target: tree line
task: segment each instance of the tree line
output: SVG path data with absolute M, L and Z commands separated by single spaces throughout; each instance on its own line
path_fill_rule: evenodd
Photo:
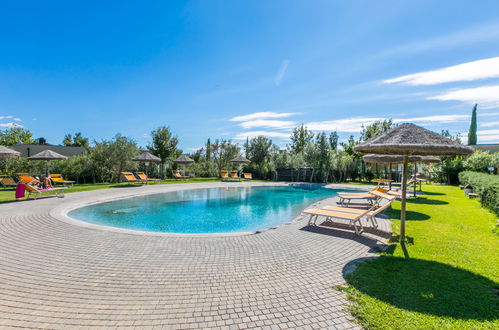
M 350 180 L 370 180 L 375 177 L 390 176 L 394 173 L 387 173 L 387 167 L 367 164 L 362 159 L 362 155 L 352 151 L 356 145 L 385 132 L 394 126 L 393 120 L 380 120 L 362 127 L 358 139 L 351 135 L 345 142 L 340 142 L 337 132 L 313 132 L 304 125 L 299 125 L 291 131 L 289 143 L 285 148 L 280 148 L 267 136 L 258 136 L 247 140 L 241 144 L 225 139 L 208 139 L 204 146 L 189 155 L 196 162 L 188 168 L 197 176 L 206 177 L 218 176 L 221 170 L 236 169 L 237 165 L 230 163 L 232 159 L 242 155 L 249 159 L 251 163 L 242 167 L 244 171 L 251 172 L 255 178 L 272 180 L 279 169 L 312 168 L 312 175 L 307 179 L 316 182 L 342 182 Z M 64 161 L 53 162 L 53 170 L 79 182 L 117 182 L 121 171 L 148 170 L 149 174 L 162 178 L 169 177 L 177 168 L 173 160 L 182 154 L 178 138 L 169 127 L 163 126 L 151 131 L 150 142 L 146 148 L 140 148 L 134 139 L 118 134 L 108 140 L 91 141 L 80 133 L 65 134 L 62 145 L 83 147 L 88 151 L 83 155 L 71 157 Z M 482 152 L 474 155 L 468 159 L 457 157 L 442 157 L 442 163 L 425 167 L 425 171 L 437 181 L 448 182 L 455 182 L 459 172 L 465 169 L 485 171 L 499 161 L 499 156 Z M 13 145 L 19 143 L 37 143 L 27 129 L 17 127 L 0 131 L 0 145 Z M 8 173 L 24 172 L 43 173 L 43 162 L 29 161 L 22 158 L 3 160 Z M 146 149 L 161 159 L 159 165 L 147 165 L 131 161 L 142 150 Z M 442 134 L 459 141 L 459 135 L 453 136 L 446 130 Z

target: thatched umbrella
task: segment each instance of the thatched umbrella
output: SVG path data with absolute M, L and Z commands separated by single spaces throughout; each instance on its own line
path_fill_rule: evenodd
M 243 156 L 240 156 L 235 158 L 231 160 L 230 161 L 230 162 L 238 165 L 238 171 L 242 170 L 241 169 L 242 165 L 251 163 L 251 161 Z
M 53 160 L 62 160 L 67 159 L 67 157 L 49 149 L 40 152 L 32 156 L 27 158 L 29 160 L 42 160 L 46 161 L 46 176 L 48 177 L 49 173 L 50 161 Z
M 148 176 L 148 164 L 151 163 L 156 163 L 161 162 L 161 159 L 158 157 L 146 151 L 143 151 L 140 155 L 132 159 L 134 161 L 143 162 L 146 166 L 146 176 Z
M 5 159 L 13 157 L 18 157 L 22 154 L 19 152 L 3 146 L 0 146 L 0 159 Z M 5 169 L 7 173 L 8 170 L 8 165 L 6 162 Z
M 183 174 L 185 177 L 185 166 L 189 165 L 190 164 L 195 162 L 194 160 L 189 157 L 185 155 L 183 155 L 178 158 L 172 161 L 175 163 L 180 164 L 183 168 Z
M 354 151 L 362 153 L 387 154 L 403 155 L 402 197 L 401 206 L 401 218 L 400 239 L 401 245 L 405 247 L 405 231 L 406 209 L 407 173 L 407 167 L 410 155 L 467 155 L 473 152 L 472 148 L 462 145 L 448 138 L 421 127 L 413 124 L 405 123 L 397 126 L 380 135 L 354 147 Z
M 368 163 L 385 164 L 390 164 L 390 176 L 391 174 L 391 168 L 392 164 L 403 164 L 404 160 L 404 156 L 400 155 L 378 154 L 368 154 L 363 156 L 363 160 Z M 426 163 L 436 163 L 441 162 L 439 158 L 432 156 L 422 156 L 412 155 L 408 157 L 408 162 L 414 163 L 414 176 L 418 175 L 417 174 L 417 162 Z M 415 180 L 414 185 L 414 198 L 416 195 L 416 186 L 417 182 Z M 391 181 L 390 183 L 390 190 L 391 188 Z
M 19 152 L 3 146 L 0 146 L 0 159 L 4 159 L 12 157 L 16 157 L 20 156 L 20 152 Z

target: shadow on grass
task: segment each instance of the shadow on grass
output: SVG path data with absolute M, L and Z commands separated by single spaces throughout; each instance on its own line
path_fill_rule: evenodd
M 425 195 L 434 196 L 442 196 L 447 194 L 436 192 L 429 192 L 423 191 L 424 196 Z
M 446 201 L 437 200 L 433 199 L 429 199 L 425 197 L 419 197 L 415 198 L 407 199 L 407 203 L 414 204 L 418 204 L 437 205 L 445 205 L 450 203 Z
M 406 221 L 420 221 L 429 220 L 431 217 L 429 215 L 422 213 L 414 211 L 406 210 Z M 393 219 L 400 219 L 400 210 L 396 210 L 392 208 L 390 208 L 387 212 L 386 210 L 386 215 Z
M 499 284 L 484 277 L 466 270 L 436 262 L 418 259 L 407 259 L 390 256 L 383 256 L 363 262 L 353 261 L 344 266 L 344 273 L 349 284 L 360 292 L 401 309 L 443 317 L 449 317 L 459 319 L 471 319 L 481 321 L 496 320 L 498 316 L 499 304 L 498 294 Z M 357 264 L 355 270 L 351 271 L 351 263 Z

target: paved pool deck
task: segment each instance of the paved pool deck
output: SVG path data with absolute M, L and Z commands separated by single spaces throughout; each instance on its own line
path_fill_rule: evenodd
M 347 311 L 348 302 L 344 294 L 331 287 L 344 283 L 343 273 L 357 260 L 373 256 L 373 247 L 383 245 L 382 235 L 391 232 L 388 220 L 380 219 L 380 231 L 358 236 L 345 226 L 340 228 L 307 227 L 307 217 L 298 217 L 291 223 L 256 234 L 216 235 L 186 235 L 143 233 L 88 224 L 67 218 L 66 213 L 75 207 L 108 200 L 146 194 L 199 188 L 273 185 L 269 183 L 202 183 L 157 185 L 117 188 L 67 194 L 65 198 L 52 198 L 0 204 L 0 328 L 20 327 L 64 329 L 86 327 L 124 328 L 129 327 L 179 329 L 219 328 L 234 329 L 260 328 L 277 329 L 301 328 L 342 329 L 359 328 Z M 335 197 L 319 202 L 317 206 L 335 203 Z M 357 188 L 351 186 L 337 187 L 348 189 Z

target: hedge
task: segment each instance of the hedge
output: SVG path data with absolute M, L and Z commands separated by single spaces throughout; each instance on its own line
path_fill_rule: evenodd
M 469 184 L 473 187 L 473 192 L 479 194 L 482 204 L 482 205 L 491 209 L 497 214 L 499 215 L 499 175 L 488 174 L 476 172 L 468 171 L 464 171 L 459 174 L 460 183 L 464 185 Z

